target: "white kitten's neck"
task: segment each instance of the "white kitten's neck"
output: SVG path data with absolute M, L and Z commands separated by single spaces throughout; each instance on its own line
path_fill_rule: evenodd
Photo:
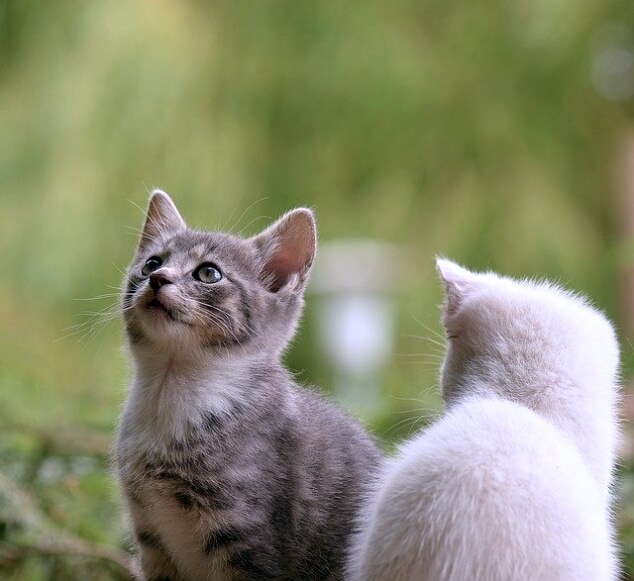
M 520 373 L 509 375 L 509 367 L 496 378 L 490 375 L 485 379 L 475 376 L 469 383 L 469 392 L 448 402 L 448 408 L 467 398 L 505 399 L 523 405 L 546 419 L 568 437 L 581 453 L 594 477 L 603 490 L 607 490 L 612 480 L 612 473 L 618 435 L 618 423 L 616 417 L 617 392 L 614 385 L 605 384 L 606 373 L 591 375 L 570 375 L 554 355 L 553 364 L 549 366 L 545 358 L 542 369 L 529 371 L 524 378 Z

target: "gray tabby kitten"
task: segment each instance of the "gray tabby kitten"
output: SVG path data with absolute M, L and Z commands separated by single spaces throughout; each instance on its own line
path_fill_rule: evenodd
M 308 273 L 316 251 L 315 222 L 308 209 L 293 210 L 254 238 L 243 239 L 224 233 L 189 230 L 169 197 L 158 190 L 152 195 L 137 252 L 130 267 L 122 303 L 135 377 L 120 422 L 116 455 L 118 474 L 134 528 L 146 580 L 341 579 L 345 553 L 363 489 L 382 458 L 374 443 L 357 424 L 319 396 L 296 385 L 279 360 L 298 324 Z

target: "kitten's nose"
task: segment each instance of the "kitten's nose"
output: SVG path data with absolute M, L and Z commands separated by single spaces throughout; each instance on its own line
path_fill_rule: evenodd
M 164 274 L 158 272 L 152 273 L 149 278 L 150 286 L 156 292 L 163 286 L 167 284 L 172 284 L 172 281 Z

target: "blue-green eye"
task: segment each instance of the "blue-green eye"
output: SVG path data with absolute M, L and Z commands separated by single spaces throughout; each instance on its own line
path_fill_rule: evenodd
M 142 268 L 141 274 L 146 277 L 159 268 L 163 263 L 162 259 L 157 256 L 153 256 L 148 259 Z
M 210 263 L 204 263 L 197 268 L 193 273 L 193 277 L 201 282 L 210 284 L 219 282 L 222 278 L 222 275 L 219 269 L 214 265 Z

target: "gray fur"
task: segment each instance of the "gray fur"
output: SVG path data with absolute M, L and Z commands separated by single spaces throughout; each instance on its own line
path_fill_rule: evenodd
M 280 363 L 281 354 L 294 334 L 301 311 L 305 284 L 316 247 L 314 220 L 309 210 L 294 210 L 258 236 L 245 240 L 228 234 L 188 230 L 170 199 L 162 192 L 153 193 L 141 239 L 130 269 L 122 304 L 136 374 L 121 418 L 116 457 L 119 477 L 132 520 L 146 580 L 225 579 L 342 579 L 345 553 L 361 498 L 382 458 L 375 444 L 354 421 L 316 394 L 297 385 Z M 199 282 L 191 274 L 205 262 L 213 263 L 222 272 L 222 281 L 211 285 Z M 169 281 L 155 291 L 140 270 L 150 256 L 160 256 L 164 263 L 154 272 L 156 280 Z M 157 309 L 152 301 L 158 298 L 164 306 Z

